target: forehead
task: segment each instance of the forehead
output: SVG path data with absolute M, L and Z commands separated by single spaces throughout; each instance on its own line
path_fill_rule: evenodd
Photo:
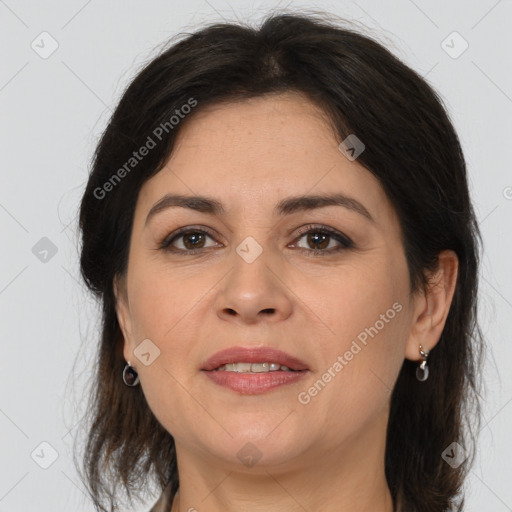
M 273 207 L 281 197 L 292 195 L 339 192 L 352 195 L 369 205 L 369 209 L 379 216 L 378 208 L 391 208 L 377 178 L 356 161 L 349 161 L 339 149 L 339 141 L 325 113 L 300 93 L 290 92 L 264 96 L 237 102 L 217 104 L 201 109 L 199 100 L 196 112 L 180 127 L 172 154 L 161 171 L 145 183 L 139 195 L 141 208 L 146 211 L 167 192 L 220 197 L 235 209 L 248 205 Z
M 305 155 L 322 155 L 328 147 L 338 156 L 336 138 L 325 113 L 301 94 L 292 92 L 268 95 L 236 102 L 213 105 L 199 111 L 190 122 L 185 124 L 182 130 L 178 133 L 175 150 L 171 158 L 176 164 L 184 157 L 189 158 L 196 148 L 209 151 L 210 162 L 225 162 L 228 158 L 231 162 L 230 168 L 240 162 L 245 164 L 239 171 L 254 175 L 254 170 L 264 170 L 272 166 L 272 162 L 278 159 L 281 166 L 287 164 L 296 166 Z M 199 159 L 205 156 L 198 154 Z

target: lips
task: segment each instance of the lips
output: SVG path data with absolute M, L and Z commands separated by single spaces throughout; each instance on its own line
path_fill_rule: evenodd
M 270 347 L 248 348 L 236 346 L 218 352 L 213 355 L 202 365 L 201 370 L 208 371 L 212 371 L 225 364 L 229 364 L 245 362 L 250 363 L 274 363 L 285 366 L 294 371 L 307 370 L 309 369 L 305 363 L 299 359 L 282 351 Z

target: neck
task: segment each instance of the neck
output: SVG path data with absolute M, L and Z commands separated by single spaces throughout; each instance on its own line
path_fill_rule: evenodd
M 184 512 L 206 510 L 210 512 L 232 512 L 242 510 L 249 512 L 260 512 L 270 510 L 285 512 L 304 510 L 331 512 L 349 511 L 354 512 L 393 512 L 393 504 L 384 469 L 385 439 L 387 414 L 383 414 L 365 433 L 344 442 L 336 448 L 320 451 L 313 448 L 285 465 L 261 466 L 257 464 L 249 469 L 232 462 L 228 463 L 209 456 L 188 450 L 180 444 L 176 444 L 180 485 L 172 506 L 172 512 Z

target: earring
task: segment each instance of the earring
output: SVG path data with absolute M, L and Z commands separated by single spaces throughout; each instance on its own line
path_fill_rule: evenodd
M 130 387 L 134 387 L 138 385 L 139 383 L 139 378 L 137 373 L 134 367 L 131 366 L 129 362 L 128 362 L 124 368 L 123 371 L 122 377 L 125 384 L 126 385 Z
M 422 346 L 421 344 L 419 348 L 420 355 L 425 359 L 420 363 L 416 369 L 416 377 L 420 382 L 426 381 L 429 375 L 429 369 L 427 365 L 427 358 L 429 354 L 428 352 L 423 351 Z

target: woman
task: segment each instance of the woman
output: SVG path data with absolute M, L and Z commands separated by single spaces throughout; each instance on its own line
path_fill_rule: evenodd
M 479 232 L 469 195 L 464 159 L 456 133 L 435 91 L 419 76 L 372 39 L 317 16 L 270 15 L 258 30 L 238 25 L 216 24 L 182 38 L 147 65 L 127 88 L 98 146 L 79 215 L 83 239 L 81 268 L 84 279 L 103 305 L 103 321 L 83 470 L 97 510 L 116 510 L 120 500 L 115 486 L 122 485 L 130 501 L 153 475 L 163 492 L 152 511 L 321 510 L 432 512 L 463 509 L 462 485 L 473 459 L 472 430 L 479 420 L 478 381 L 483 341 L 476 317 Z

